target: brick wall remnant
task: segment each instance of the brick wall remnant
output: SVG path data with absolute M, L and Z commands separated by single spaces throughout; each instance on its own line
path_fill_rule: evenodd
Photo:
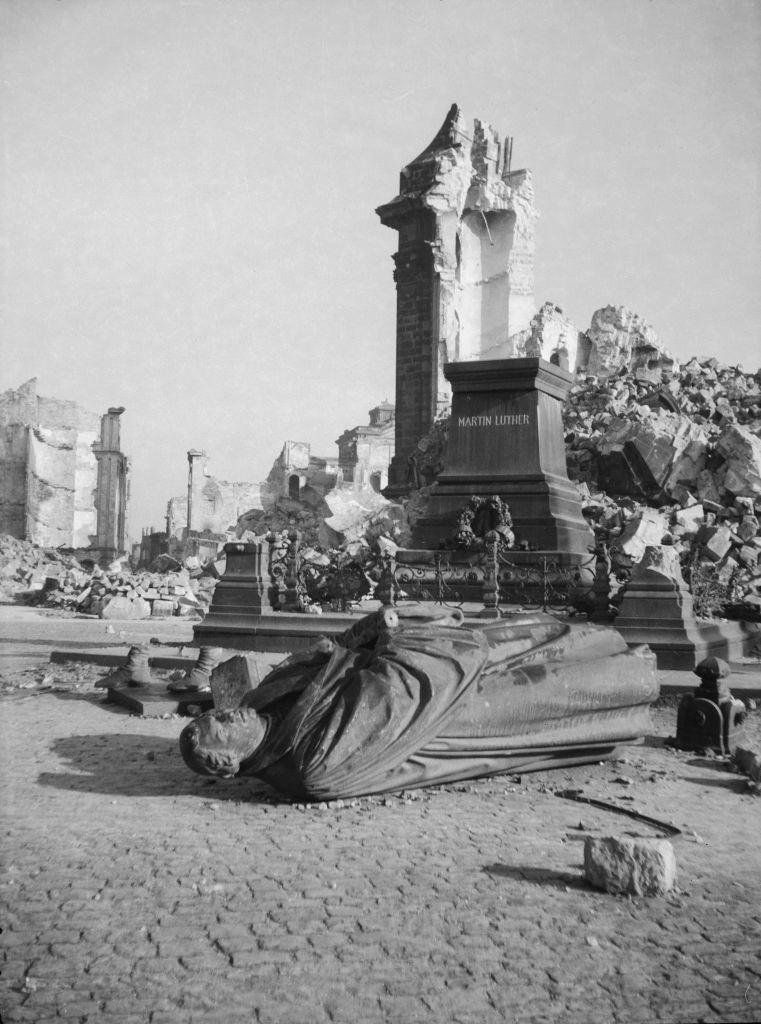
M 390 494 L 400 495 L 409 489 L 409 458 L 418 440 L 430 430 L 437 416 L 445 413 L 451 392 L 442 372 L 446 362 L 509 357 L 511 340 L 529 329 L 534 312 L 534 223 L 533 186 L 529 170 L 510 170 L 512 139 L 502 140 L 491 126 L 479 120 L 468 121 L 454 104 L 431 144 L 401 171 L 399 195 L 376 210 L 383 224 L 399 232 L 399 248 L 394 258 L 397 293 L 396 404 L 395 456 L 390 471 Z
M 219 550 L 228 541 L 234 539 L 238 519 L 246 511 L 254 507 L 261 508 L 261 485 L 257 483 L 224 481 L 214 476 L 208 470 L 209 459 L 205 451 L 192 449 L 187 452 L 188 466 L 188 482 L 186 494 L 168 500 L 166 518 L 165 549 L 171 556 L 180 559 L 193 554 L 207 559 Z M 158 536 L 146 546 L 146 550 L 158 550 L 160 543 Z M 147 557 L 142 557 L 142 562 L 146 565 Z

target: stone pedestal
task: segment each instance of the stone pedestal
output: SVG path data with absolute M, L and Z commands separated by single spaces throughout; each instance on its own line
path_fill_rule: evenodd
M 261 543 L 232 542 L 224 546 L 226 565 L 224 574 L 217 584 L 209 611 L 202 622 L 194 628 L 194 642 L 200 645 L 225 646 L 217 637 L 227 632 L 237 632 L 249 628 L 265 614 L 274 611 L 273 598 L 276 602 L 272 579 L 269 574 L 267 547 Z
M 569 372 L 538 358 L 448 363 L 444 372 L 453 389 L 452 413 L 446 465 L 432 489 L 428 514 L 417 523 L 412 535 L 415 547 L 434 548 L 453 537 L 459 512 L 471 496 L 499 495 L 510 507 L 517 542 L 527 541 L 534 549 L 588 557 L 595 538 L 583 517 L 578 493 L 567 477 L 561 408 L 575 377 Z
M 225 545 L 226 565 L 225 573 L 216 586 L 211 606 L 203 621 L 194 627 L 194 644 L 240 650 L 262 650 L 286 653 L 307 648 L 323 635 L 338 636 L 357 620 L 357 615 L 338 613 L 327 615 L 310 615 L 276 610 L 275 589 L 268 570 L 268 551 L 265 545 L 235 542 Z
M 730 660 L 741 658 L 745 652 L 760 636 L 757 624 L 719 620 L 698 620 L 694 615 L 692 597 L 681 574 L 677 553 L 673 547 L 649 546 L 627 585 L 620 611 L 613 624 L 630 647 L 646 643 L 656 656 L 659 670 L 693 670 L 700 661 L 711 655 Z

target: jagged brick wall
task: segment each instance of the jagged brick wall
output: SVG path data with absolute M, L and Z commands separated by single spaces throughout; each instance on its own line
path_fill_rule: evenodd
M 435 417 L 437 397 L 437 375 L 438 353 L 434 335 L 435 321 L 433 313 L 436 288 L 431 248 L 424 236 L 403 242 L 395 258 L 395 278 L 397 290 L 396 389 L 396 410 L 395 456 L 389 474 L 389 483 L 393 486 L 407 486 L 407 459 L 420 437 L 428 431 Z

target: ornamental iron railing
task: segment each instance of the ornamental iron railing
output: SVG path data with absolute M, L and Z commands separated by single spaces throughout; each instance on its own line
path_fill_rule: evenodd
M 347 611 L 364 597 L 373 597 L 384 604 L 422 601 L 453 608 L 468 602 L 481 603 L 483 616 L 498 616 L 500 605 L 519 605 L 526 609 L 540 609 L 544 611 L 586 611 L 600 622 L 609 616 L 609 580 L 610 562 L 606 545 L 601 541 L 590 555 L 579 563 L 567 564 L 539 552 L 532 559 L 527 552 L 519 558 L 501 543 L 501 537 L 495 530 L 487 533 L 482 550 L 470 553 L 441 550 L 422 560 L 400 559 L 385 551 L 361 563 L 343 552 L 334 552 L 330 557 L 303 546 L 296 530 L 286 536 L 270 537 L 269 569 L 279 608 L 286 611 L 305 611 L 315 603 L 334 611 Z

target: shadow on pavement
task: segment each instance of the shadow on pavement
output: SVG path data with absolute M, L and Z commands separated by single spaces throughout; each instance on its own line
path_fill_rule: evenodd
M 643 740 L 642 746 L 650 748 L 663 748 L 668 745 L 666 741 L 669 737 L 664 736 L 648 735 Z
M 53 741 L 51 749 L 71 771 L 67 772 L 41 772 L 36 779 L 40 785 L 53 788 L 115 796 L 161 796 L 172 797 L 190 795 L 221 801 L 273 802 L 274 791 L 258 780 L 251 778 L 229 779 L 213 779 L 194 774 L 184 763 L 179 752 L 177 738 L 109 733 L 60 737 Z M 278 796 L 277 802 L 290 802 Z
M 692 784 L 723 789 L 729 792 L 740 794 L 747 792 L 747 784 L 748 780 L 744 776 L 727 772 L 724 777 L 704 777 L 698 778 L 683 776 L 681 780 Z
M 560 887 L 587 888 L 584 879 L 577 874 L 569 872 L 564 872 L 524 865 L 510 865 L 498 863 L 483 866 L 483 871 L 488 874 L 528 882 L 535 885 L 549 886 L 556 888 Z M 579 869 L 584 869 L 582 864 Z

